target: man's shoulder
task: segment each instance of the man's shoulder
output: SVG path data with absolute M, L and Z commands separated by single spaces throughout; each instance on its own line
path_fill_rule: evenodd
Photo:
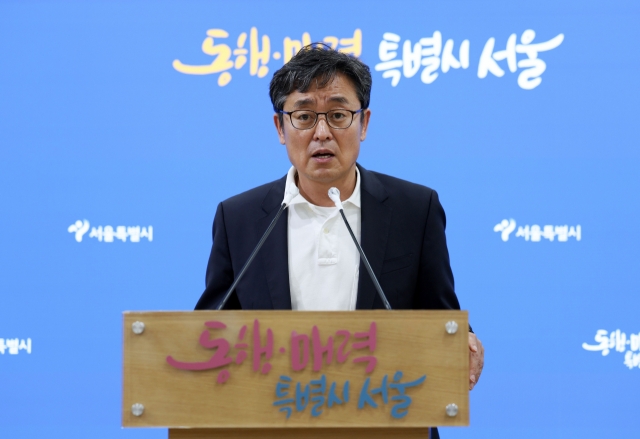
M 277 204 L 278 196 L 281 200 L 284 196 L 284 191 L 286 179 L 286 176 L 281 178 L 256 187 L 231 197 L 221 202 L 225 211 L 230 210 L 235 211 L 239 209 L 244 210 L 254 208 L 261 208 L 265 202 L 274 201 L 274 199 Z
M 371 182 L 367 185 L 373 190 L 369 193 L 380 202 L 389 207 L 392 211 L 394 216 L 401 219 L 399 224 L 407 224 L 407 221 L 421 223 L 429 219 L 432 211 L 440 212 L 444 224 L 445 219 L 443 210 L 436 191 L 429 187 L 378 172 L 368 171 L 363 177 L 362 183 L 368 177 Z
M 408 201 L 429 199 L 435 192 L 435 190 L 427 186 L 416 183 L 389 175 L 374 171 L 366 171 L 380 183 L 390 198 L 406 200 Z

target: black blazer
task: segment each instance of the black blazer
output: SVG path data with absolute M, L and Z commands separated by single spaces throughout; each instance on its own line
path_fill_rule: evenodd
M 393 309 L 460 309 L 454 289 L 454 284 L 445 237 L 445 215 L 435 190 L 386 175 L 366 170 L 359 165 L 361 180 L 361 245 Z M 213 226 L 213 243 L 206 274 L 206 288 L 195 309 L 215 309 L 277 212 L 283 200 L 286 176 L 280 179 L 225 200 L 218 205 Z M 226 305 L 224 309 L 291 309 L 288 266 L 287 215 L 285 211 Z M 361 261 L 356 309 L 380 309 L 384 308 L 366 269 Z

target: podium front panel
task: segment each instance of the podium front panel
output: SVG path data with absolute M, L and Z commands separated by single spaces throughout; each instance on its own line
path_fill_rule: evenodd
M 468 317 L 466 311 L 383 311 L 328 312 L 254 311 L 136 312 L 124 313 L 124 353 L 122 422 L 124 427 L 215 428 L 420 428 L 434 426 L 464 426 L 469 424 L 468 378 L 469 374 Z

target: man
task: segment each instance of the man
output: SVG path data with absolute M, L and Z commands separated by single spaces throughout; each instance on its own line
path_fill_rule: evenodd
M 278 223 L 224 308 L 240 309 L 346 310 L 383 308 L 384 307 L 334 204 L 326 194 L 331 187 L 339 188 L 345 213 L 393 309 L 460 309 L 454 289 L 445 235 L 445 216 L 436 192 L 429 188 L 363 169 L 357 162 L 361 142 L 365 140 L 370 119 L 369 101 L 372 81 L 369 68 L 359 60 L 321 45 L 312 45 L 304 48 L 275 74 L 270 85 L 270 95 L 275 113 L 274 122 L 281 143 L 285 145 L 292 167 L 285 177 L 219 203 L 213 225 L 213 244 L 206 275 L 206 288 L 195 309 L 215 309 L 281 205 L 285 192 L 295 184 L 300 192 L 291 202 L 286 215 Z M 470 389 L 474 386 L 482 371 L 484 352 L 480 342 L 472 332 L 469 336 L 470 356 Z

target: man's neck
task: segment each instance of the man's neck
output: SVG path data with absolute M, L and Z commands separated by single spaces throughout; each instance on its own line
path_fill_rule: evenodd
M 339 188 L 341 201 L 347 200 L 354 192 L 356 184 L 356 169 L 354 164 L 353 170 L 342 180 L 326 183 L 311 181 L 301 177 L 296 170 L 295 181 L 301 195 L 312 204 L 321 207 L 334 207 L 335 205 L 328 196 L 328 190 L 332 187 Z

